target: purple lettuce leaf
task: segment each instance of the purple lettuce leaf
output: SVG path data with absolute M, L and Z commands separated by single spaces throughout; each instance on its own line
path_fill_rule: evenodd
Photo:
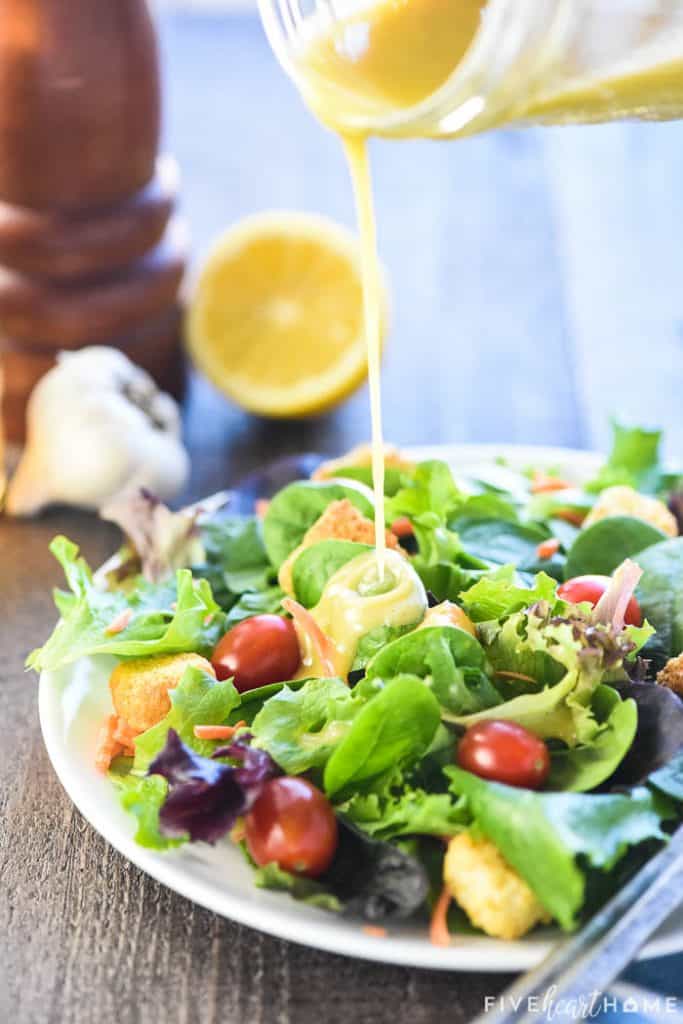
M 260 794 L 265 783 L 279 772 L 277 767 L 268 754 L 249 745 L 249 737 L 243 737 L 226 747 L 217 749 L 212 758 L 203 757 L 184 744 L 175 730 L 169 729 L 165 746 L 149 766 L 148 775 L 161 775 L 169 784 L 168 794 L 159 812 L 159 827 L 162 834 L 168 837 L 189 836 L 190 841 L 203 841 L 213 844 L 231 830 L 239 817 L 248 811 Z M 215 758 L 226 756 L 242 761 L 239 766 L 223 763 Z

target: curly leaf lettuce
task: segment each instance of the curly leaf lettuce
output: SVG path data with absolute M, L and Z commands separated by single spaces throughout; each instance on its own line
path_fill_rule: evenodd
M 526 587 L 521 584 L 514 565 L 509 564 L 484 575 L 473 585 L 459 595 L 458 599 L 472 620 L 477 623 L 505 618 L 515 612 L 529 607 L 539 601 L 555 602 L 557 584 L 554 579 L 542 572 L 537 575 L 532 587 Z
M 591 743 L 600 729 L 592 708 L 593 695 L 608 673 L 619 669 L 634 647 L 626 631 L 615 630 L 611 625 L 596 623 L 577 606 L 563 616 L 555 615 L 548 602 L 540 602 L 525 612 L 514 613 L 503 625 L 489 630 L 487 652 L 500 678 L 522 676 L 527 690 L 493 709 L 455 719 L 460 724 L 469 725 L 480 720 L 500 717 L 517 722 L 543 738 L 560 740 L 570 747 Z M 514 677 L 511 686 L 516 687 L 517 681 Z
M 56 537 L 49 548 L 63 567 L 71 592 L 57 591 L 54 596 L 61 618 L 52 635 L 42 648 L 33 651 L 27 660 L 27 667 L 38 671 L 55 670 L 84 657 L 104 654 L 125 657 L 164 655 L 191 651 L 205 653 L 212 649 L 224 631 L 225 616 L 214 599 L 208 580 L 194 580 L 189 569 L 178 570 L 174 581 L 154 585 L 139 577 L 134 587 L 110 591 L 101 589 L 94 583 L 91 571 L 75 545 L 64 537 Z

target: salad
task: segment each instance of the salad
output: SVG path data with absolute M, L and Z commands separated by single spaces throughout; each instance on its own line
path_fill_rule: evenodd
M 380 935 L 398 918 L 421 918 L 436 944 L 465 929 L 511 941 L 546 923 L 572 931 L 664 843 L 683 816 L 683 479 L 662 467 L 659 432 L 615 425 L 612 451 L 595 478 L 579 486 L 548 466 L 518 473 L 501 460 L 462 480 L 440 460 L 414 464 L 392 448 L 386 450 L 386 548 L 381 561 L 375 550 L 369 450 L 364 446 L 300 479 L 277 480 L 273 495 L 244 516 L 206 504 L 174 513 L 144 492 L 110 512 L 127 535 L 123 548 L 94 575 L 70 540 L 58 536 L 50 547 L 65 572 L 68 589 L 54 593 L 60 620 L 49 640 L 28 658 L 29 668 L 52 673 L 83 658 L 109 658 L 112 713 L 101 727 L 95 759 L 135 822 L 138 843 L 167 853 L 187 843 L 237 843 L 253 867 L 255 885 L 283 891 L 330 912 L 354 915 Z

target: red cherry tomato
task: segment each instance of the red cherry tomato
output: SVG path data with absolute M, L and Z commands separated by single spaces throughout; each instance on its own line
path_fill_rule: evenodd
M 596 605 L 611 582 L 610 577 L 601 575 L 582 575 L 574 578 L 560 585 L 557 592 L 559 597 L 570 603 L 576 604 L 587 601 L 592 606 Z M 636 597 L 632 596 L 628 604 L 625 614 L 625 623 L 629 625 L 640 626 L 642 622 L 642 613 Z
M 210 660 L 219 680 L 233 678 L 236 689 L 241 693 L 263 685 L 291 679 L 295 674 L 300 664 L 301 656 L 296 632 L 292 621 L 273 614 L 262 614 L 244 620 L 227 632 L 218 643 Z
M 295 874 L 317 877 L 329 867 L 337 847 L 338 827 L 332 806 L 322 792 L 306 780 L 298 777 L 280 777 L 269 781 L 245 818 L 245 830 L 247 846 L 252 857 L 259 867 L 275 861 L 282 869 Z
M 478 723 L 468 729 L 457 747 L 457 762 L 459 766 L 483 778 L 512 786 L 539 790 L 550 772 L 550 756 L 546 744 L 531 732 L 516 723 L 504 720 L 491 720 Z

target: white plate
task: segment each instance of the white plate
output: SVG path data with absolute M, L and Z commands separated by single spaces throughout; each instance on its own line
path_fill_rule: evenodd
M 448 949 L 431 946 L 424 928 L 411 924 L 391 926 L 387 940 L 365 934 L 361 924 L 297 903 L 285 895 L 255 888 L 243 856 L 227 841 L 212 848 L 199 844 L 163 854 L 140 848 L 133 840 L 133 820 L 119 808 L 113 786 L 93 768 L 96 733 L 103 718 L 112 711 L 107 682 L 112 663 L 100 662 L 83 662 L 57 673 L 44 673 L 40 681 L 40 719 L 48 755 L 65 790 L 90 824 L 128 859 L 157 880 L 191 900 L 222 915 L 275 936 L 339 954 L 411 966 L 468 971 L 511 971 L 528 969 L 539 962 L 558 938 L 558 932 L 548 928 L 518 942 L 504 942 L 483 937 L 456 936 Z M 446 458 L 455 471 L 469 472 L 502 454 L 514 468 L 532 464 L 560 467 L 565 475 L 578 481 L 594 472 L 600 458 L 593 454 L 562 449 L 509 446 L 452 446 L 415 449 L 414 456 Z M 683 913 L 672 917 L 643 952 L 644 958 L 683 951 Z

